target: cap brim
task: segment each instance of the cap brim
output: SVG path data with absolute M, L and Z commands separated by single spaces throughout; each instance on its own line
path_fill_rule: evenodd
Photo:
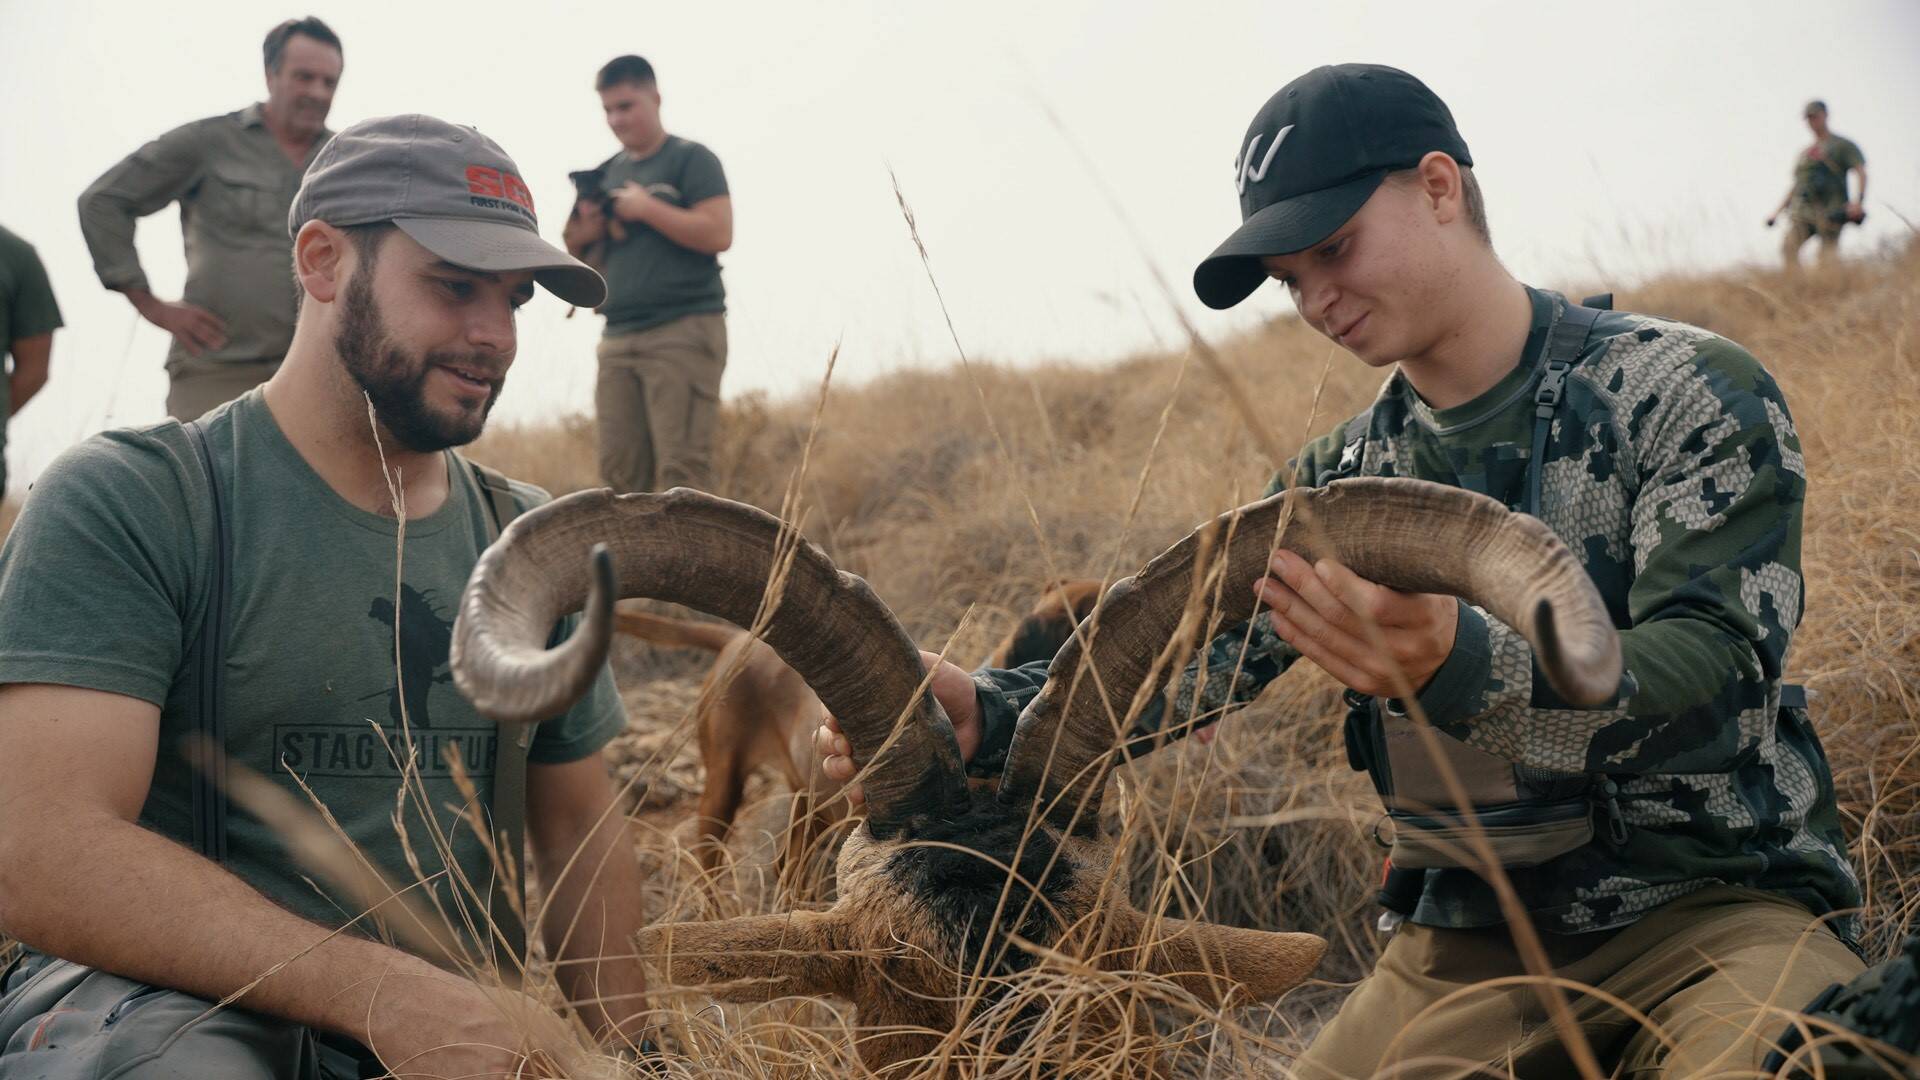
M 466 219 L 417 218 L 393 218 L 394 225 L 435 255 L 463 268 L 491 272 L 533 271 L 536 281 L 562 300 L 579 307 L 596 308 L 606 300 L 606 281 L 592 268 L 545 241 L 534 231 L 509 224 Z
M 1291 254 L 1316 244 L 1340 228 L 1373 194 L 1388 171 L 1382 169 L 1332 187 L 1309 192 L 1264 207 L 1245 220 L 1194 272 L 1193 286 L 1200 299 L 1213 309 L 1228 309 L 1246 298 L 1268 277 L 1259 260 L 1262 256 Z

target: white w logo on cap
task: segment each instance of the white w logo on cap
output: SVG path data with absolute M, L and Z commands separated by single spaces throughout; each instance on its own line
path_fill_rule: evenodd
M 1278 131 L 1256 170 L 1250 168 L 1254 153 L 1264 134 L 1256 134 L 1250 141 L 1244 153 L 1235 159 L 1234 166 L 1238 193 L 1244 194 L 1248 181 L 1257 183 L 1264 180 L 1278 148 L 1295 125 L 1289 124 Z

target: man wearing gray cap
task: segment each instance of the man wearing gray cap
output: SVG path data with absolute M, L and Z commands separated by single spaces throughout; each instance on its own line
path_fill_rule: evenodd
M 332 133 L 324 126 L 344 66 L 341 40 L 325 22 L 311 16 L 278 24 L 266 36 L 263 45 L 267 100 L 232 113 L 196 120 L 157 137 L 104 172 L 79 198 L 80 225 L 102 285 L 125 295 L 143 319 L 170 333 L 168 415 L 189 420 L 267 380 L 282 361 L 293 330 L 298 299 L 290 281 L 286 239 L 281 231 L 286 211 L 306 168 Z M 187 277 L 180 300 L 166 301 L 152 294 L 134 242 L 138 219 L 178 202 L 187 260 Z
M 453 608 L 480 552 L 505 519 L 547 499 L 546 493 L 477 468 L 451 449 L 477 437 L 516 357 L 515 313 L 539 284 L 568 302 L 591 307 L 605 295 L 600 276 L 539 237 L 532 199 L 515 163 L 479 131 L 416 115 L 370 120 L 342 132 L 315 158 L 288 216 L 301 307 L 286 361 L 269 382 L 196 420 L 102 433 L 65 453 L 43 474 L 0 553 L 0 928 L 28 950 L 0 979 L 0 1075 L 101 1076 L 136 1061 L 141 1075 L 351 1078 L 371 1059 L 402 1076 L 506 1076 L 527 1051 L 563 1052 L 509 1017 L 530 1000 L 488 991 L 445 967 L 515 969 L 510 911 L 481 912 L 497 870 L 461 808 L 510 816 L 519 772 L 534 863 L 549 891 L 542 928 L 562 986 L 589 1030 L 605 1042 L 638 1040 L 643 975 L 628 943 L 640 913 L 638 877 L 599 751 L 625 721 L 608 673 L 574 711 L 537 726 L 528 746 L 477 715 L 450 683 L 447 664 Z M 321 802 L 368 863 L 441 914 L 453 961 L 438 966 L 385 943 L 392 910 L 373 910 L 298 864 L 281 836 L 199 781 L 182 747 L 196 733 L 298 803 Z

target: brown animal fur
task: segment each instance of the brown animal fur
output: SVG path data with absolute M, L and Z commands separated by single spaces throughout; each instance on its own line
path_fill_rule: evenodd
M 757 768 L 772 768 L 796 795 L 781 863 L 781 875 L 789 886 L 802 891 L 815 876 L 805 873 L 817 842 L 849 814 L 846 800 L 837 797 L 840 785 L 825 777 L 811 739 L 825 708 L 800 676 L 763 643 L 730 624 L 698 622 L 639 612 L 616 612 L 617 632 L 662 646 L 704 649 L 718 654 L 701 691 L 706 705 L 699 718 L 698 743 L 706 778 L 698 809 L 696 856 L 710 884 L 720 868 L 726 840 L 739 809 L 747 780 Z
M 983 665 L 998 668 L 1015 667 L 1039 659 L 1049 659 L 1071 638 L 1074 628 L 1088 616 L 1097 604 L 1103 591 L 1101 581 L 1085 579 L 1060 579 L 1049 583 L 1036 604 L 994 649 Z
M 896 860 L 900 847 L 855 831 L 837 859 L 840 902 L 831 912 L 803 911 L 709 923 L 662 924 L 640 932 L 638 943 L 676 985 L 701 985 L 728 1001 L 761 1001 L 783 996 L 833 994 L 856 1002 L 863 1030 L 858 1051 L 872 1070 L 928 1057 L 961 1022 L 968 950 L 929 948 L 969 919 L 928 909 L 923 890 L 901 889 Z M 849 807 L 819 770 L 810 735 L 823 707 L 798 675 L 767 647 L 731 626 L 620 611 L 617 630 L 658 645 L 702 648 L 719 653 L 706 683 L 713 700 L 701 717 L 700 744 L 709 779 L 700 804 L 701 862 L 712 878 L 748 773 L 764 764 L 782 774 L 799 797 L 783 857 L 782 880 L 797 883 L 818 838 L 845 818 Z M 1127 903 L 1129 880 L 1112 837 L 1059 835 L 1059 867 L 1035 867 L 1029 878 L 1071 879 L 1061 896 L 1009 895 L 1004 904 L 1076 913 L 1078 920 L 1065 928 L 1043 917 L 1033 926 L 1035 943 L 1067 955 L 1087 955 L 1103 971 L 1155 971 L 1204 1002 L 1270 1000 L 1306 977 L 1324 954 L 1325 941 L 1310 934 L 1279 934 L 1166 918 L 1151 923 Z M 985 662 L 1005 668 L 1052 656 L 1101 597 L 1100 581 L 1062 580 L 1051 583 L 1027 615 L 996 647 Z M 1140 1002 L 1110 1000 L 1094 1003 L 1092 1031 L 1125 1030 L 1151 1056 L 1151 1018 Z M 1033 962 L 1027 951 L 1000 939 L 998 962 L 984 972 L 990 980 Z M 974 795 L 987 818 L 1004 817 L 991 792 L 977 787 Z M 901 986 L 952 986 L 950 995 L 899 994 Z M 975 854 L 962 879 L 991 868 Z M 976 923 L 991 922 L 989 901 L 972 913 Z
M 718 654 L 701 693 L 709 703 L 699 718 L 698 742 L 706 778 L 698 809 L 696 856 L 709 884 L 715 880 L 748 777 L 758 768 L 771 768 L 796 795 L 781 859 L 781 880 L 803 894 L 819 876 L 808 872 L 821 840 L 849 816 L 849 803 L 837 797 L 840 786 L 825 776 L 811 742 L 824 707 L 802 678 L 765 645 L 730 624 L 693 621 L 637 611 L 616 611 L 616 631 L 659 646 L 700 649 Z M 1086 579 L 1062 579 L 1050 582 L 1032 608 L 995 648 L 985 663 L 997 667 L 1011 667 L 1051 657 L 1098 602 L 1102 583 Z
M 899 863 L 904 845 L 857 830 L 847 839 L 838 862 L 840 902 L 830 911 L 768 915 L 715 922 L 655 924 L 638 933 L 638 949 L 662 968 L 673 985 L 698 986 L 724 1000 L 748 1002 L 798 995 L 834 994 L 855 1002 L 863 1033 L 858 1049 L 867 1068 L 888 1076 L 888 1067 L 925 1057 L 965 1021 L 971 957 L 982 950 L 995 959 L 982 972 L 990 982 L 977 1001 L 993 1001 L 993 985 L 1011 972 L 1052 961 L 995 933 L 983 933 L 975 948 L 957 944 L 955 910 L 934 910 L 925 892 L 903 886 Z M 1311 934 L 1265 932 L 1169 918 L 1149 920 L 1128 903 L 1129 878 L 1112 836 L 1058 833 L 1038 825 L 1027 844 L 1043 848 L 1057 840 L 1058 864 L 1044 877 L 1071 882 L 1056 894 L 1037 897 L 1010 889 L 1003 906 L 1013 914 L 1029 904 L 1033 914 L 1022 936 L 1053 956 L 1084 956 L 1101 972 L 1157 972 L 1207 1004 L 1271 1000 L 1309 975 L 1325 951 L 1326 941 Z M 975 926 L 990 922 L 1004 876 L 974 852 L 949 860 L 943 876 L 961 893 L 984 882 L 989 890 L 974 897 Z M 1151 1031 L 1145 1009 L 1120 1001 L 1105 1007 L 1114 1014 L 1097 1027 L 1127 1026 L 1150 1055 Z M 974 793 L 983 818 L 1002 815 L 1016 844 L 1026 815 L 995 805 L 992 793 Z M 939 993 L 900 993 L 902 988 L 946 988 Z

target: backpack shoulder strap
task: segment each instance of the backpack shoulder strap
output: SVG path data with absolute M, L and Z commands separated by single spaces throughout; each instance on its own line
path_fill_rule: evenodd
M 497 539 L 500 534 L 519 514 L 519 508 L 512 495 L 511 483 L 505 475 L 491 468 L 476 462 L 466 461 L 489 504 L 489 540 Z
M 193 699 L 196 705 L 195 736 L 209 753 L 198 754 L 199 767 L 193 770 L 192 795 L 194 844 L 202 856 L 223 863 L 227 846 L 227 802 L 225 778 L 226 763 L 223 715 L 228 596 L 230 591 L 231 535 L 219 481 L 203 427 L 197 419 L 183 424 L 208 486 L 213 524 L 213 567 L 201 623 L 186 658 L 193 675 Z
M 498 909 L 492 913 L 492 920 L 511 954 L 496 965 L 499 976 L 511 985 L 521 977 L 526 958 L 525 927 L 515 911 L 525 912 L 525 814 L 528 755 L 534 724 L 502 726 L 497 744 L 491 812 L 498 852 L 510 859 L 519 893 L 510 897 L 507 883 L 496 878 Z M 507 477 L 498 471 L 455 455 L 455 460 L 465 462 L 488 503 L 489 542 L 494 541 L 520 513 Z
M 1358 474 L 1364 462 L 1365 445 L 1370 431 L 1375 405 L 1370 405 L 1350 420 L 1345 429 L 1342 453 L 1334 471 L 1334 479 L 1345 478 Z
M 1531 454 L 1528 460 L 1526 493 L 1523 511 L 1538 517 L 1540 506 L 1541 476 L 1553 417 L 1563 397 L 1566 378 L 1587 347 L 1593 327 L 1604 309 L 1569 302 L 1550 332 L 1543 354 L 1543 371 L 1535 396 L 1535 420 Z M 1600 298 L 1610 305 L 1612 294 L 1602 294 Z

